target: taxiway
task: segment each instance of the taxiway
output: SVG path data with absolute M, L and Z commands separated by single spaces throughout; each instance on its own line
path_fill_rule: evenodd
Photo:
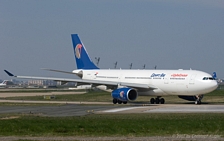
M 11 100 L 0 100 L 0 102 L 2 102 L 7 103 L 5 102 L 14 103 L 38 103 L 38 105 L 28 105 L 22 106 L 18 104 L 19 105 L 5 106 L 0 106 L 0 113 L 21 114 L 35 114 L 45 116 L 52 116 L 56 117 L 69 116 L 81 116 L 89 114 L 111 114 L 144 113 L 224 113 L 224 105 L 211 105 L 207 104 L 203 105 L 183 104 L 162 104 L 157 105 L 153 104 L 148 104 L 144 105 L 140 104 L 133 104 L 121 105 L 117 104 L 115 105 L 108 102 L 109 103 L 103 102 L 76 102 L 54 101 L 33 101 Z M 40 105 L 41 102 L 44 105 Z

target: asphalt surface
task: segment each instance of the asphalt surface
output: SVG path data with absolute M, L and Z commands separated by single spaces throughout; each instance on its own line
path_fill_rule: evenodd
M 66 105 L 61 105 L 43 106 L 45 105 L 39 106 L 0 106 L 0 113 L 15 114 L 32 114 L 44 116 L 58 117 L 77 116 L 81 116 L 89 114 L 92 114 L 98 111 L 102 111 L 107 110 L 114 107 L 113 105 L 109 106 L 100 106 L 86 105 L 68 104 L 64 104 Z
M 32 106 L 28 105 L 22 106 L 18 105 L 6 106 L 0 106 L 0 113 L 21 114 L 32 114 L 46 116 L 60 117 L 73 116 L 81 116 L 89 114 L 106 114 L 113 113 L 111 114 L 118 113 L 224 113 L 224 105 L 197 105 L 171 104 L 153 105 L 155 104 L 141 105 L 134 104 L 121 105 L 115 104 L 117 105 L 111 104 L 101 104 L 98 101 L 96 106 L 91 102 L 83 104 L 72 104 L 72 102 L 69 104 L 58 104 L 58 100 L 53 102 L 50 103 L 57 103 L 56 105 L 50 105 L 52 104 L 46 105 L 47 104 L 40 105 L 40 104 Z M 23 101 L 23 103 L 28 103 L 31 101 Z M 35 100 L 30 102 L 35 103 Z M 12 101 L 16 103 L 16 100 Z M 0 100 L 1 103 L 3 101 L 1 100 Z M 40 101 L 37 102 L 40 103 Z M 42 101 L 45 102 L 47 101 Z
M 120 104 L 115 105 L 110 102 L 88 102 L 56 101 L 40 101 L 18 100 L 8 100 L 0 99 L 0 103 L 23 103 L 19 104 L 6 105 L 0 106 L 0 113 L 21 114 L 36 114 L 44 116 L 64 117 L 69 116 L 81 116 L 89 114 L 93 114 L 124 113 L 224 113 L 224 105 L 218 105 L 202 104 L 200 105 L 190 104 L 140 104 L 136 103 Z M 82 94 L 86 92 L 60 92 L 38 93 L 20 93 L 8 92 L 6 93 L 1 93 L 0 96 L 1 97 L 24 96 L 48 95 L 73 94 Z M 25 104 L 27 103 L 33 103 L 31 104 Z
M 101 111 L 101 113 L 224 113 L 224 105 L 207 105 L 209 104 L 203 105 L 197 105 L 191 104 L 193 105 L 177 104 L 167 104 L 157 105 L 149 104 L 151 105 L 144 106 L 140 106 L 124 107 L 116 108 L 108 110 Z

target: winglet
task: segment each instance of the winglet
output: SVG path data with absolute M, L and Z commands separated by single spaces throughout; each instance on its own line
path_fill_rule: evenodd
M 10 76 L 15 76 L 13 74 L 6 70 L 3 70 Z

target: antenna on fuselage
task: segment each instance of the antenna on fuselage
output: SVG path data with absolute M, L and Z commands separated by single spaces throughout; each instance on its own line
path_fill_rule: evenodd
M 132 62 L 130 65 L 130 69 L 132 69 Z
M 154 69 L 157 69 L 157 65 L 155 65 Z
M 115 65 L 114 68 L 115 70 L 117 66 L 117 61 L 113 64 Z
M 144 69 L 145 69 L 146 65 L 144 63 L 143 68 Z

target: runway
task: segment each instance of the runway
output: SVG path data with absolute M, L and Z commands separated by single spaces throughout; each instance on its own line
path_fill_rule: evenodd
M 65 105 L 53 105 L 45 106 L 47 105 L 39 106 L 0 106 L 0 114 L 12 114 L 35 115 L 42 116 L 59 117 L 78 116 L 83 116 L 88 114 L 92 114 L 96 111 L 99 111 L 106 110 L 111 107 L 104 106 L 100 106 L 84 105 L 71 104 L 67 104 Z
M 224 113 L 224 105 L 194 105 L 174 104 L 155 105 L 150 104 L 152 105 L 146 106 L 138 106 L 123 108 L 118 108 L 107 110 L 101 111 L 101 113 Z
M 39 103 L 36 105 L 27 105 L 23 106 L 19 105 L 0 106 L 0 115 L 1 113 L 14 114 L 33 114 L 43 116 L 63 117 L 72 116 L 82 116 L 90 114 L 123 114 L 140 113 L 144 114 L 157 113 L 224 113 L 224 105 L 211 105 L 205 104 L 205 105 L 183 104 L 161 104 L 163 105 L 149 104 L 145 105 L 139 104 L 131 104 L 123 105 L 99 102 L 80 102 L 68 102 L 68 103 L 64 101 L 32 101 L 10 100 L 0 100 L 0 102 L 21 103 Z M 39 104 L 43 102 L 43 105 Z M 47 104 L 45 103 L 51 103 L 49 104 L 45 105 Z

